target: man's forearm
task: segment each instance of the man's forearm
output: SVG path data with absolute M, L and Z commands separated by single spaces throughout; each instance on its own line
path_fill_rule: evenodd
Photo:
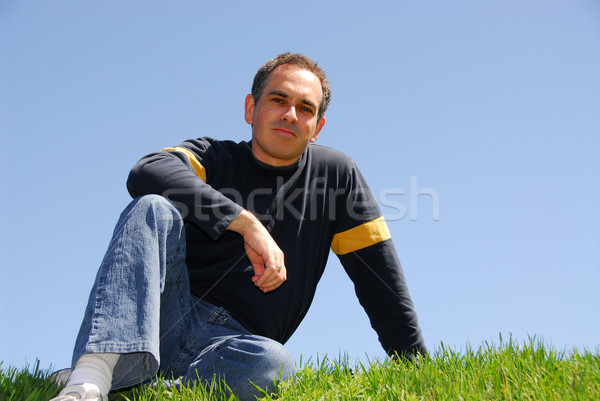
M 246 253 L 253 267 L 255 274 L 252 279 L 255 285 L 264 292 L 268 292 L 277 289 L 287 278 L 287 273 L 284 260 L 284 254 L 264 226 L 253 214 L 246 210 L 242 210 L 238 216 L 230 223 L 227 229 L 238 233 L 243 236 Z
M 227 229 L 238 233 L 243 236 L 251 230 L 254 229 L 259 229 L 257 224 L 262 226 L 262 223 L 251 213 L 244 209 L 238 215 L 229 225 Z

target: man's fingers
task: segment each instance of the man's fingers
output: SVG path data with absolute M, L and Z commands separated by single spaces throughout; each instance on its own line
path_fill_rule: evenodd
M 280 264 L 281 265 L 269 266 L 267 267 L 263 275 L 259 276 L 257 280 L 253 280 L 255 283 L 255 285 L 265 292 L 271 291 L 279 287 L 282 283 L 286 281 L 287 277 L 287 272 L 284 265 Z
M 278 265 L 274 267 L 273 266 L 265 268 L 264 274 L 262 274 L 256 282 L 257 285 L 264 285 L 268 283 L 275 282 L 279 282 L 281 283 L 286 280 L 287 276 L 287 271 L 283 265 Z

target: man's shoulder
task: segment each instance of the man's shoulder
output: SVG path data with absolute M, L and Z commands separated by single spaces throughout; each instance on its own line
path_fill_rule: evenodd
M 236 148 L 245 145 L 247 143 L 242 141 L 238 142 L 231 140 L 224 139 L 220 139 L 208 136 L 202 136 L 204 137 L 199 137 L 195 139 L 190 139 L 185 142 L 203 143 L 207 146 L 215 146 L 231 148 Z
M 236 142 L 232 140 L 224 140 L 206 136 L 193 139 L 189 139 L 183 142 L 184 146 L 200 153 L 212 152 L 221 153 L 229 153 L 234 155 L 249 148 L 249 144 L 246 142 Z
M 311 155 L 315 162 L 320 163 L 326 164 L 330 166 L 337 166 L 342 168 L 353 167 L 355 166 L 354 160 L 346 154 L 340 151 L 323 145 L 311 144 L 309 148 Z

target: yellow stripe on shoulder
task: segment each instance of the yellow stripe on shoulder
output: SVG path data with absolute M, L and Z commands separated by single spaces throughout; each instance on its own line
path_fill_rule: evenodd
M 343 232 L 334 235 L 331 246 L 334 253 L 338 255 L 342 255 L 362 249 L 391 238 L 391 235 L 383 216 Z
M 206 183 L 206 171 L 204 167 L 198 160 L 194 154 L 189 150 L 185 148 L 181 147 L 169 147 L 162 150 L 163 151 L 174 151 L 184 153 L 188 158 L 197 176 L 202 179 L 202 181 Z

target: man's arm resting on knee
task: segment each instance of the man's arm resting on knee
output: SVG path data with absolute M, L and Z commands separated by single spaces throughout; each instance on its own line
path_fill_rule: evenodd
M 279 287 L 286 279 L 286 270 L 284 260 L 284 254 L 275 242 L 270 234 L 260 221 L 251 213 L 244 209 L 226 229 L 239 233 L 244 239 L 246 253 L 252 264 L 255 274 L 252 279 L 255 285 L 264 292 L 272 291 Z
M 137 162 L 130 172 L 127 182 L 127 188 L 133 198 L 149 194 L 161 195 L 175 203 L 185 220 L 193 224 L 215 240 L 221 237 L 231 223 L 243 208 L 202 180 L 186 162 L 186 157 L 177 152 L 162 151 L 145 156 Z

